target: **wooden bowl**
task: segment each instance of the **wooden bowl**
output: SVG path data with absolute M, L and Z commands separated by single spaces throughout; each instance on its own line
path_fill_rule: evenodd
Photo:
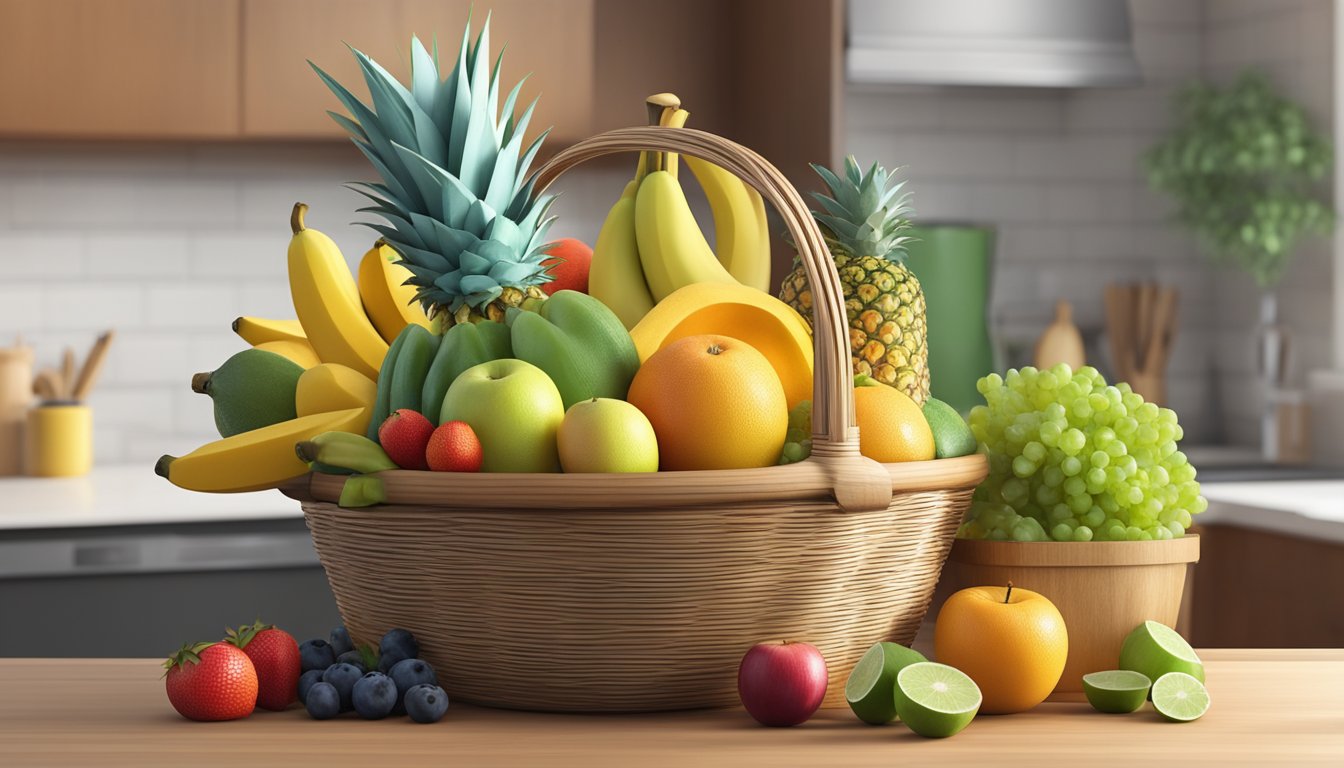
M 1050 700 L 1082 700 L 1082 674 L 1117 668 L 1121 645 L 1126 635 L 1144 620 L 1154 620 L 1175 628 L 1189 565 L 1199 560 L 1199 536 L 1190 533 L 1181 538 L 1162 541 L 1112 542 L 1015 542 L 956 539 L 943 571 L 940 593 L 976 586 L 1013 584 L 1042 594 L 1057 606 L 1067 626 L 1069 651 L 1065 669 Z

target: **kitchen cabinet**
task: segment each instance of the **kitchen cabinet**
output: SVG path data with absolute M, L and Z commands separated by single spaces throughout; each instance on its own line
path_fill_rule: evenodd
M 116 0 L 0 0 L 0 135 L 24 137 L 174 138 L 213 139 L 236 137 L 239 117 L 239 36 L 240 0 Z
M 430 48 L 438 41 L 441 73 L 450 71 L 459 48 L 462 24 L 473 4 L 468 0 L 242 0 L 242 135 L 247 138 L 318 139 L 346 136 L 325 112 L 344 110 L 307 64 L 310 59 L 362 98 L 365 90 L 360 69 L 345 44 L 359 48 L 403 80 L 409 75 L 410 39 L 414 33 Z M 473 24 L 478 32 L 486 9 L 492 12 L 490 33 L 492 61 L 503 50 L 501 101 L 513 83 L 528 75 L 521 95 L 519 111 L 535 96 L 542 95 L 529 133 L 554 125 L 553 136 L 574 140 L 591 132 L 594 94 L 594 1 L 587 0 L 541 3 L 530 0 L 495 0 L 478 6 Z

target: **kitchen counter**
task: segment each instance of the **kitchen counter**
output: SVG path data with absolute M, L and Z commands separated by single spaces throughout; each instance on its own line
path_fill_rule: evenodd
M 1344 543 L 1344 480 L 1294 480 L 1215 483 L 1202 483 L 1202 493 L 1210 502 L 1208 510 L 1194 519 L 1198 525 L 1232 525 L 1303 538 Z
M 797 766 L 985 765 L 1006 766 L 1079 765 L 1189 765 L 1231 763 L 1262 765 L 1337 763 L 1344 750 L 1344 650 L 1203 650 L 1212 705 L 1206 717 L 1189 724 L 1166 723 L 1149 708 L 1130 715 L 1100 715 L 1085 704 L 1049 703 L 1022 715 L 977 718 L 964 732 L 948 740 L 924 740 L 901 726 L 873 727 L 861 724 L 846 710 L 825 710 L 803 726 L 784 730 L 759 727 L 741 710 L 611 716 L 530 714 L 453 705 L 441 723 L 421 726 L 402 718 L 370 723 L 345 714 L 339 721 L 313 722 L 297 705 L 284 713 L 259 712 L 241 721 L 200 724 L 181 719 L 166 700 L 157 660 L 0 660 L 0 739 L 8 764 L 31 766 L 94 764 L 102 766 L 234 766 L 242 762 L 336 766 L 448 763 L 465 765 L 684 766 Z
M 192 523 L 213 523 L 246 520 L 271 520 L 303 517 L 299 504 L 276 491 L 239 494 L 203 494 L 180 489 L 154 474 L 151 465 L 97 466 L 89 476 L 73 478 L 0 477 L 0 531 L 32 529 Z

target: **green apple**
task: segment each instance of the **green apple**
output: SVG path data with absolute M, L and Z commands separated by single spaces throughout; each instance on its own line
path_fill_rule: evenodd
M 659 466 L 658 449 L 655 433 L 647 417 L 631 403 L 609 398 L 593 398 L 575 403 L 565 415 L 558 434 L 559 459 L 564 472 L 571 473 L 605 473 L 656 472 Z
M 479 364 L 461 373 L 448 388 L 440 412 L 440 424 L 459 419 L 470 425 L 480 441 L 484 457 L 481 472 L 553 472 L 558 471 L 557 432 L 564 417 L 563 403 L 557 387 L 543 371 L 530 363 L 515 359 L 498 359 Z

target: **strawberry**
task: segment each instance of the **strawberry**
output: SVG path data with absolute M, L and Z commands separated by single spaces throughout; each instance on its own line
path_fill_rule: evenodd
M 199 643 L 185 645 L 164 663 L 167 696 L 175 709 L 186 718 L 199 721 L 213 721 L 237 719 L 251 715 L 257 702 L 258 682 L 256 670 L 252 662 L 242 650 L 225 643 Z
M 259 686 L 257 706 L 267 710 L 278 711 L 284 710 L 297 699 L 297 688 L 301 670 L 300 650 L 296 640 L 288 633 L 271 625 L 263 624 L 258 620 L 253 625 L 227 630 L 225 642 L 237 647 L 245 653 L 255 667 Z
M 404 408 L 393 412 L 380 426 L 378 432 L 378 441 L 388 456 L 402 469 L 423 470 L 429 469 L 425 458 L 426 448 L 435 425 L 425 416 L 413 410 Z
M 464 421 L 449 421 L 441 425 L 432 433 L 426 451 L 426 458 L 429 469 L 436 471 L 474 472 L 479 471 L 483 462 L 483 450 L 478 438 L 471 426 Z

